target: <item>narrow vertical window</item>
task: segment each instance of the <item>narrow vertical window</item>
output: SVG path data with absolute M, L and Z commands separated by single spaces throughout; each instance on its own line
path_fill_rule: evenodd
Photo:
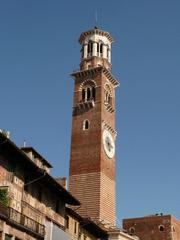
M 102 55 L 103 51 L 103 44 L 100 44 L 100 52 Z
M 82 92 L 82 101 L 85 101 L 85 89 L 83 89 Z
M 88 55 L 90 52 L 90 42 L 88 45 Z
M 109 47 L 107 50 L 107 58 L 109 58 Z
M 91 53 L 92 55 L 93 46 L 93 42 L 91 42 Z
M 84 46 L 82 46 L 81 53 L 81 57 L 83 60 L 84 56 Z
M 89 88 L 87 88 L 87 101 L 90 100 L 91 96 L 91 89 Z
M 106 92 L 105 95 L 105 101 L 108 102 L 108 92 Z
M 77 231 L 77 222 L 75 222 L 74 228 L 74 232 L 76 235 Z
M 93 42 L 89 42 L 88 45 L 88 56 L 91 57 L 92 56 Z
M 97 51 L 99 54 L 99 43 L 97 43 Z
M 111 90 L 108 84 L 105 85 L 104 96 L 104 100 L 106 104 L 112 105 L 112 97 Z
M 85 123 L 85 128 L 86 130 L 89 129 L 89 122 L 87 120 Z
M 95 101 L 95 87 L 92 87 L 92 97 Z
M 111 97 L 109 93 L 108 96 L 108 103 L 111 104 Z
M 83 123 L 83 130 L 88 130 L 90 125 L 90 122 L 87 120 L 86 119 Z
M 69 226 L 69 216 L 66 216 L 66 227 L 68 230 Z
M 105 93 L 105 102 L 109 104 L 111 104 L 111 96 L 109 92 L 107 90 Z

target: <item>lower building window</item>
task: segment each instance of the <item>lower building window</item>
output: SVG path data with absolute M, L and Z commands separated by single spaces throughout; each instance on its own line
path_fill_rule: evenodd
M 75 222 L 74 228 L 74 232 L 76 235 L 77 231 L 77 222 Z
M 163 232 L 165 229 L 166 228 L 162 225 L 159 226 L 159 231 Z
M 134 227 L 130 227 L 129 230 L 131 234 L 134 234 L 135 232 L 135 228 Z
M 69 218 L 70 217 L 66 216 L 66 227 L 68 230 L 69 226 Z
M 12 240 L 12 236 L 11 235 L 5 234 L 5 240 Z

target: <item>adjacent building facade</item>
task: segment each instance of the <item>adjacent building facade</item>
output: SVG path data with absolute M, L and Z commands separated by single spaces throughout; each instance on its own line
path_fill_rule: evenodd
M 48 174 L 51 166 L 34 148 L 18 148 L 4 133 L 0 133 L 0 239 L 5 240 L 13 239 L 14 240 L 22 240 L 29 239 L 27 240 L 44 239 L 49 240 L 53 239 L 55 240 L 60 238 L 58 237 L 63 236 L 63 239 L 68 239 L 68 235 L 65 231 L 66 218 L 65 205 L 67 204 L 79 206 L 80 203 L 53 178 Z
M 167 215 L 157 214 L 155 215 L 147 216 L 139 218 L 125 219 L 123 221 L 123 228 L 126 229 L 129 234 L 138 236 L 140 239 L 145 240 L 179 240 L 180 238 L 180 221 L 178 220 L 174 217 L 170 215 Z

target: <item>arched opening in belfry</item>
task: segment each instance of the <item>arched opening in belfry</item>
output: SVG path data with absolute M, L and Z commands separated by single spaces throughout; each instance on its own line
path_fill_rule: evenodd
M 104 91 L 104 102 L 107 104 L 112 105 L 112 94 L 110 86 L 107 84 L 105 84 Z
M 87 53 L 88 51 L 88 57 L 91 57 L 92 56 L 93 46 L 93 42 L 91 41 L 89 41 L 88 46 Z
M 95 100 L 96 94 L 96 90 L 95 83 L 90 80 L 90 81 L 85 82 L 83 85 L 81 95 L 82 93 L 81 100 L 81 101 L 85 102 L 93 100 L 94 102 Z
M 87 87 L 87 101 L 91 99 L 91 88 L 89 87 Z

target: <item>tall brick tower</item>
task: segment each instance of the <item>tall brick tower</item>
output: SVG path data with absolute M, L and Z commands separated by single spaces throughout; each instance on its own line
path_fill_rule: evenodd
M 72 122 L 71 154 L 70 158 L 69 187 L 70 191 L 82 204 L 78 211 L 83 217 L 90 217 L 95 221 L 101 221 L 106 224 L 115 225 L 115 205 L 116 192 L 115 188 L 116 183 L 115 174 L 115 141 L 116 137 L 115 122 L 115 89 L 119 84 L 111 72 L 111 46 L 113 39 L 109 33 L 95 27 L 95 28 L 82 33 L 79 39 L 81 46 L 81 55 L 80 70 L 71 74 L 75 82 L 74 87 L 73 117 Z

